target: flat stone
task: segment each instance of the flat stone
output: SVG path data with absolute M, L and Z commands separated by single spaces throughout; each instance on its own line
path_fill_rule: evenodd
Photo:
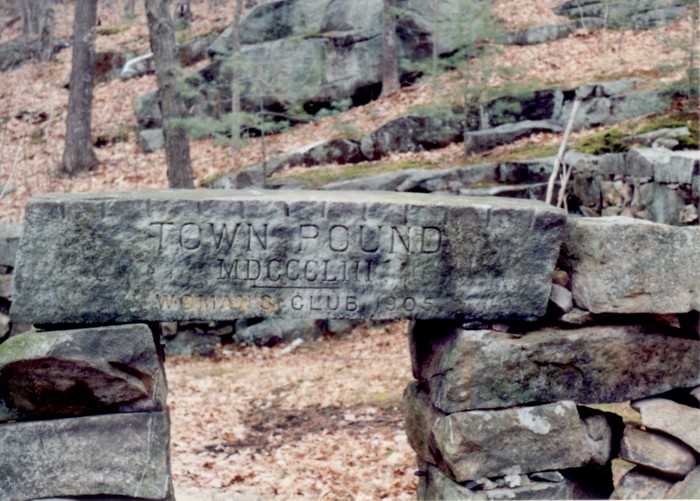
M 163 370 L 159 360 L 151 331 L 144 325 L 129 325 L 75 330 L 41 332 L 31 331 L 11 337 L 0 345 L 0 421 L 23 419 L 48 419 L 61 417 L 141 411 L 159 411 L 165 409 L 166 388 Z
M 23 228 L 23 224 L 19 223 L 0 224 L 0 266 L 4 266 L 15 267 L 15 258 L 19 244 L 20 239 Z
M 432 454 L 443 471 L 453 480 L 460 482 L 486 477 L 491 478 L 510 474 L 515 467 L 521 473 L 577 467 L 586 464 L 603 464 L 609 460 L 612 434 L 604 416 L 594 416 L 585 421 L 581 420 L 573 402 L 566 401 L 534 407 L 511 408 L 499 410 L 459 412 L 447 415 L 423 413 L 433 421 L 432 426 L 424 426 L 422 443 L 428 443 Z M 426 397 L 419 397 L 425 406 Z
M 700 453 L 700 428 L 698 424 L 700 420 L 700 409 L 679 404 L 670 400 L 659 398 L 651 398 L 632 403 L 633 407 L 641 413 L 642 424 L 647 428 L 662 431 L 678 439 Z
M 552 284 L 552 289 L 550 295 L 550 302 L 558 308 L 562 313 L 566 313 L 570 312 L 573 308 L 573 304 L 572 295 L 570 291 L 564 287 L 556 284 Z
M 466 154 L 479 152 L 492 149 L 500 145 L 510 143 L 524 137 L 543 132 L 560 132 L 563 130 L 561 126 L 549 120 L 526 120 L 515 123 L 504 124 L 493 128 L 464 133 L 465 150 Z
M 624 431 L 619 458 L 643 466 L 661 474 L 682 479 L 696 467 L 696 461 L 692 450 L 684 444 L 666 436 L 657 433 L 649 432 L 627 426 Z
M 563 212 L 540 202 L 377 192 L 155 190 L 139 192 L 47 195 L 33 199 L 27 204 L 25 233 L 19 251 L 11 318 L 30 323 L 97 323 L 143 321 L 222 320 L 258 317 L 314 318 L 426 318 L 534 320 L 545 314 L 552 276 L 566 220 Z
M 7 298 L 11 298 L 12 294 L 12 274 L 0 274 L 0 297 Z
M 632 470 L 623 476 L 613 493 L 611 499 L 621 500 L 638 499 L 662 499 L 673 485 L 671 481 L 644 473 L 640 468 L 637 467 Z
M 665 494 L 664 499 L 700 499 L 700 466 L 698 466 L 689 474 L 688 474 L 684 480 L 677 483 Z
M 87 496 L 122 496 L 160 500 L 168 497 L 171 489 L 168 455 L 168 418 L 165 412 L 150 413 L 131 413 L 6 424 L 0 425 L 0 498 L 23 500 L 56 497 Z
M 673 227 L 625 217 L 609 217 L 605 218 L 569 218 L 562 250 L 562 259 L 572 278 L 572 291 L 576 305 L 595 313 L 682 313 L 700 309 L 700 289 L 696 284 L 700 279 L 700 254 L 696 251 L 700 246 L 700 227 Z
M 570 485 L 566 481 L 554 482 L 533 482 L 514 488 L 501 488 L 486 490 L 472 490 L 452 480 L 441 472 L 438 468 L 429 464 L 426 469 L 426 477 L 421 477 L 417 493 L 417 499 L 427 501 L 450 500 L 496 500 L 511 499 L 515 500 L 548 499 L 573 499 Z
M 531 332 L 518 337 L 491 330 L 474 331 L 458 329 L 448 325 L 441 328 L 432 322 L 416 322 L 409 333 L 414 376 L 429 386 L 433 404 L 445 413 L 467 410 L 507 407 L 523 404 L 570 400 L 580 403 L 619 402 L 651 396 L 676 388 L 696 386 L 700 380 L 697 363 L 700 358 L 700 341 L 669 336 L 658 326 L 595 326 L 564 330 L 546 329 Z
M 141 130 L 138 135 L 138 144 L 145 153 L 151 153 L 164 148 L 164 144 L 165 142 L 163 129 L 158 128 L 156 129 L 151 129 Z

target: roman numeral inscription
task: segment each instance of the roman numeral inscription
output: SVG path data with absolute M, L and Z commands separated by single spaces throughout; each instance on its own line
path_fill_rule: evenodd
M 14 318 L 33 323 L 228 319 L 263 316 L 337 318 L 536 319 L 545 312 L 551 275 L 560 246 L 565 218 L 562 212 L 537 202 L 479 198 L 374 192 L 228 191 L 209 190 L 185 191 L 166 190 L 118 193 L 40 196 L 29 202 L 15 277 Z

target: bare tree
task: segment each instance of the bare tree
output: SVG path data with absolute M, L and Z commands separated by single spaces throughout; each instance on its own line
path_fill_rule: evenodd
M 41 0 L 41 22 L 40 39 L 39 60 L 44 62 L 50 60 L 53 53 L 54 12 L 53 0 Z
M 383 0 L 383 17 L 382 40 L 382 88 L 381 97 L 393 95 L 400 90 L 396 34 L 396 0 Z
M 151 48 L 153 54 L 158 85 L 158 94 L 163 121 L 168 183 L 171 188 L 194 188 L 190 156 L 189 139 L 183 125 L 177 121 L 186 118 L 186 112 L 184 102 L 178 87 L 178 75 L 173 24 L 171 19 L 168 0 L 146 0 L 145 3 L 149 29 Z
M 94 169 L 98 163 L 91 141 L 91 120 L 94 77 L 95 45 L 95 30 L 97 7 L 97 0 L 85 0 L 80 3 L 80 8 L 75 8 L 73 35 L 74 40 L 70 79 L 70 88 L 67 119 L 66 124 L 67 130 L 62 163 L 59 167 L 59 171 L 68 175 L 72 175 Z
M 41 25 L 41 0 L 20 0 L 19 3 L 23 24 L 23 35 L 30 36 L 38 35 L 40 33 Z

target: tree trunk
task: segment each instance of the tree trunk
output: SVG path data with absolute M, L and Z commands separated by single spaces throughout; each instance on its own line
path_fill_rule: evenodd
M 145 0 L 151 47 L 153 53 L 158 86 L 158 93 L 163 121 L 168 182 L 170 188 L 194 188 L 191 165 L 189 141 L 186 131 L 181 124 L 176 123 L 178 119 L 185 118 L 186 114 L 184 102 L 178 88 L 178 74 L 176 62 L 174 30 L 169 11 L 169 0 Z
M 400 90 L 397 47 L 396 36 L 396 0 L 383 0 L 383 17 L 382 40 L 382 88 L 381 97 L 389 96 L 396 93 Z
M 85 0 L 80 3 L 80 8 L 75 9 L 73 36 L 74 41 L 71 68 L 66 137 L 62 163 L 58 171 L 71 176 L 76 174 L 94 169 L 97 165 L 98 161 L 94 153 L 91 138 L 91 116 L 94 79 L 95 41 L 95 29 L 97 5 L 97 0 Z
M 40 41 L 39 60 L 45 62 L 51 59 L 53 52 L 54 13 L 53 0 L 42 0 L 41 27 Z
M 232 49 L 231 54 L 231 78 L 230 82 L 231 100 L 231 131 L 232 159 L 234 168 L 238 167 L 238 152 L 241 135 L 241 86 L 240 77 L 241 71 L 240 64 L 240 54 L 241 50 L 240 35 L 240 20 L 242 12 L 243 0 L 235 0 L 234 15 L 232 27 L 231 38 Z
M 20 0 L 20 5 L 23 24 L 23 35 L 28 36 L 38 35 L 40 31 L 41 15 L 41 11 L 40 0 Z

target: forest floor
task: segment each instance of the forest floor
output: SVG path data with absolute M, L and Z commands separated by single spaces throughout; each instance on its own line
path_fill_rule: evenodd
M 172 466 L 178 501 L 201 501 L 291 499 L 371 500 L 383 499 L 414 500 L 417 483 L 415 459 L 403 428 L 402 393 L 411 377 L 406 321 L 358 328 L 346 336 L 305 342 L 292 351 L 286 345 L 268 349 L 232 347 L 213 359 L 169 358 L 166 366 L 172 422 Z
M 174 479 L 179 500 L 214 501 L 237 499 L 414 499 L 417 482 L 415 460 L 403 430 L 401 394 L 411 376 L 405 321 L 357 329 L 349 336 L 306 342 L 291 352 L 284 346 L 268 349 L 238 348 L 224 350 L 214 359 L 171 358 L 167 361 L 172 417 L 172 458 Z M 103 138 L 104 146 L 96 150 L 101 165 L 93 172 L 74 180 L 56 175 L 62 157 L 68 97 L 66 84 L 70 71 L 71 49 L 66 49 L 48 63 L 32 62 L 2 74 L 0 93 L 0 223 L 22 220 L 27 199 L 45 193 L 166 188 L 164 152 L 144 154 L 137 145 L 133 102 L 156 86 L 154 75 L 97 84 L 94 91 L 93 138 Z M 520 83 L 538 87 L 576 85 L 584 82 L 639 77 L 656 86 L 677 80 L 684 60 L 676 44 L 690 33 L 688 19 L 663 28 L 645 31 L 578 30 L 572 37 L 546 44 L 524 47 L 505 47 L 495 63 L 516 69 L 514 78 Z M 350 130 L 361 135 L 417 107 L 456 102 L 460 85 L 452 73 L 402 89 L 398 94 L 267 138 L 268 154 L 278 155 Z M 562 138 L 559 134 L 540 134 L 485 154 L 464 159 L 462 143 L 429 152 L 394 155 L 379 162 L 360 164 L 359 170 L 370 174 L 388 163 L 404 162 L 429 168 L 475 164 L 531 148 L 556 147 Z M 142 54 L 148 51 L 148 34 L 141 2 L 133 20 L 123 20 L 119 2 L 100 1 L 98 50 L 116 50 Z M 194 175 L 199 185 L 206 178 L 261 161 L 260 140 L 253 140 L 235 156 L 209 139 L 191 142 Z M 560 20 L 552 11 L 558 0 L 495 0 L 495 10 L 510 30 Z M 194 24 L 177 36 L 190 38 L 224 27 L 232 17 L 232 0 L 210 8 L 207 2 L 193 2 Z M 72 3 L 57 3 L 56 24 L 58 37 L 71 37 Z M 18 23 L 0 31 L 0 43 L 20 36 Z M 342 171 L 342 166 L 320 166 L 312 172 Z M 283 175 L 298 175 L 298 170 Z

